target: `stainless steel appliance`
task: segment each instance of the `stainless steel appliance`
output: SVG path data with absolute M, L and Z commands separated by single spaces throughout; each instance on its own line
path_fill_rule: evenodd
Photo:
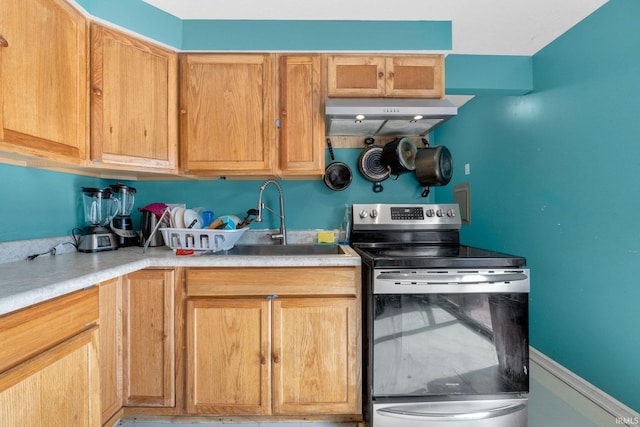
M 158 229 L 158 222 L 160 222 L 160 216 L 149 210 L 141 209 L 141 216 L 140 225 L 141 229 L 140 244 L 141 246 L 152 247 L 162 246 L 165 244 L 161 233 Z M 165 220 L 164 226 L 169 227 L 170 225 Z
M 457 114 L 457 106 L 446 99 L 410 99 L 388 98 L 367 98 L 363 99 L 341 98 L 328 98 L 325 104 L 326 132 L 327 136 L 424 136 L 433 129 Z
M 528 347 L 528 311 L 529 271 L 524 258 L 461 245 L 459 241 L 460 215 L 458 206 L 453 204 L 354 204 L 351 245 L 363 258 L 364 350 L 364 419 L 374 427 L 506 426 L 527 427 L 527 408 L 529 384 Z
M 117 213 L 119 208 L 118 203 L 112 196 L 111 190 L 108 188 L 103 189 L 88 187 L 82 187 L 82 198 L 84 213 L 84 218 L 85 226 L 78 237 L 78 251 L 83 252 L 97 252 L 117 249 L 118 247 L 116 239 L 107 226 Z

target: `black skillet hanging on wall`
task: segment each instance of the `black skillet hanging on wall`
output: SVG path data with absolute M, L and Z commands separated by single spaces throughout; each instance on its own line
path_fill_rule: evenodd
M 331 163 L 326 167 L 323 179 L 326 186 L 332 190 L 337 191 L 341 191 L 349 187 L 352 181 L 352 172 L 348 165 L 344 163 L 335 161 L 333 150 L 330 139 L 326 139 L 331 159 Z
M 449 150 L 444 146 L 429 147 L 428 142 L 423 139 L 426 148 L 417 149 L 415 164 L 415 173 L 420 185 L 425 187 L 421 197 L 428 197 L 430 190 L 430 186 L 443 186 L 448 184 L 452 178 L 453 170 L 452 156 Z

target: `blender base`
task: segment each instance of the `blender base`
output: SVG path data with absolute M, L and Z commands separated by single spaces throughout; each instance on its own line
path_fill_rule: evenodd
M 85 234 L 79 236 L 78 245 L 77 250 L 80 252 L 91 253 L 114 250 L 118 249 L 116 238 L 106 227 L 89 227 L 84 229 Z
M 116 236 L 117 245 L 120 247 L 139 246 L 139 235 L 133 228 L 133 224 L 131 218 L 127 216 L 116 216 L 110 223 L 111 230 Z

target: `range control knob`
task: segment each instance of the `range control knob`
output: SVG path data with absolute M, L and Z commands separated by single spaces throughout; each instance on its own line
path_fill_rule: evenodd
M 363 219 L 368 217 L 368 212 L 364 209 L 362 210 L 361 210 L 359 214 L 360 218 L 362 218 Z
M 372 209 L 370 213 L 371 218 L 376 218 L 378 215 L 378 213 L 376 209 Z
M 444 215 L 444 211 L 442 209 L 438 209 L 436 212 L 436 215 L 439 217 L 443 217 Z
M 433 217 L 435 212 L 433 211 L 435 210 L 431 209 L 432 208 L 426 210 L 426 216 L 429 217 Z
M 447 212 L 447 216 L 452 218 L 456 216 L 455 214 L 455 210 L 453 209 L 449 209 Z

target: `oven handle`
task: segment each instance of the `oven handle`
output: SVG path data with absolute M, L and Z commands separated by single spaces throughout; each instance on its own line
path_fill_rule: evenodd
M 511 282 L 527 280 L 528 276 L 526 274 L 517 272 L 492 274 L 473 273 L 463 274 L 405 274 L 397 272 L 382 272 L 375 279 L 382 280 L 405 281 L 409 283 L 418 282 L 429 284 L 477 284 L 503 282 Z
M 508 405 L 492 408 L 483 409 L 478 411 L 466 412 L 431 412 L 419 410 L 419 405 L 413 405 L 411 410 L 404 409 L 402 406 L 380 408 L 375 411 L 381 415 L 396 418 L 418 418 L 421 420 L 430 420 L 463 421 L 487 419 L 505 416 L 525 409 L 527 405 L 524 403 L 513 403 Z

